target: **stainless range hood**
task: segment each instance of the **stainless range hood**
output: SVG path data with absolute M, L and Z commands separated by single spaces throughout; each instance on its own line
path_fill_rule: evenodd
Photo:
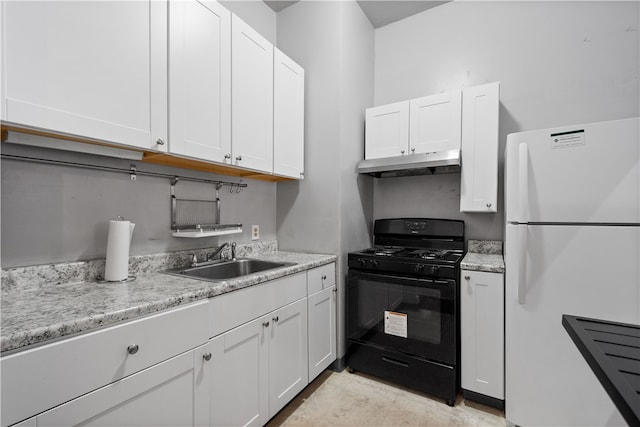
M 392 157 L 362 160 L 358 165 L 358 173 L 368 174 L 378 178 L 423 175 L 427 175 L 439 173 L 453 173 L 460 172 L 461 158 L 460 150 L 448 150 L 446 151 L 414 154 Z

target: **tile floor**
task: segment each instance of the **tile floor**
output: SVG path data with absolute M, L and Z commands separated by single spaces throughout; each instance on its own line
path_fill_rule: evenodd
M 350 374 L 346 370 L 339 372 L 325 371 L 268 423 L 266 427 L 307 426 L 467 426 L 506 426 L 503 412 L 487 406 L 466 401 L 460 395 L 454 407 L 450 407 L 442 400 L 379 380 L 361 373 Z

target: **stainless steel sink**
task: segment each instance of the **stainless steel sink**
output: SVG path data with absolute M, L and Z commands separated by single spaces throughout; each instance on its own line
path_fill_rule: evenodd
M 286 262 L 276 262 L 245 258 L 241 258 L 231 261 L 224 261 L 206 266 L 190 267 L 168 270 L 164 271 L 164 273 L 201 279 L 211 281 L 220 281 L 245 276 L 250 274 L 287 266 L 294 265 L 296 263 Z

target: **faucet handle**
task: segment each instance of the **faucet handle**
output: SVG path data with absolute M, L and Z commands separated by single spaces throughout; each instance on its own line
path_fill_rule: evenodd
M 237 246 L 236 242 L 232 242 L 231 245 L 231 256 L 232 260 L 235 260 L 236 258 L 236 246 Z

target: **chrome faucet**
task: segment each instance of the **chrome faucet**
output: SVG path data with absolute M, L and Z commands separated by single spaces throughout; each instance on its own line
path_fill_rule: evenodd
M 213 252 L 207 256 L 207 261 L 210 261 L 215 259 L 221 254 L 223 250 L 229 246 L 229 242 L 225 243 L 219 247 Z M 218 258 L 216 259 L 222 259 L 222 257 Z
M 236 242 L 232 242 L 231 245 L 231 258 L 234 262 L 236 259 Z
M 219 247 L 213 252 L 207 255 L 205 261 L 199 262 L 195 254 L 191 256 L 191 267 L 195 267 L 207 265 L 217 263 L 227 259 L 224 257 L 220 256 L 222 252 L 225 248 L 229 247 L 229 243 L 225 243 Z M 235 252 L 235 241 L 232 247 L 232 254 L 236 253 Z

